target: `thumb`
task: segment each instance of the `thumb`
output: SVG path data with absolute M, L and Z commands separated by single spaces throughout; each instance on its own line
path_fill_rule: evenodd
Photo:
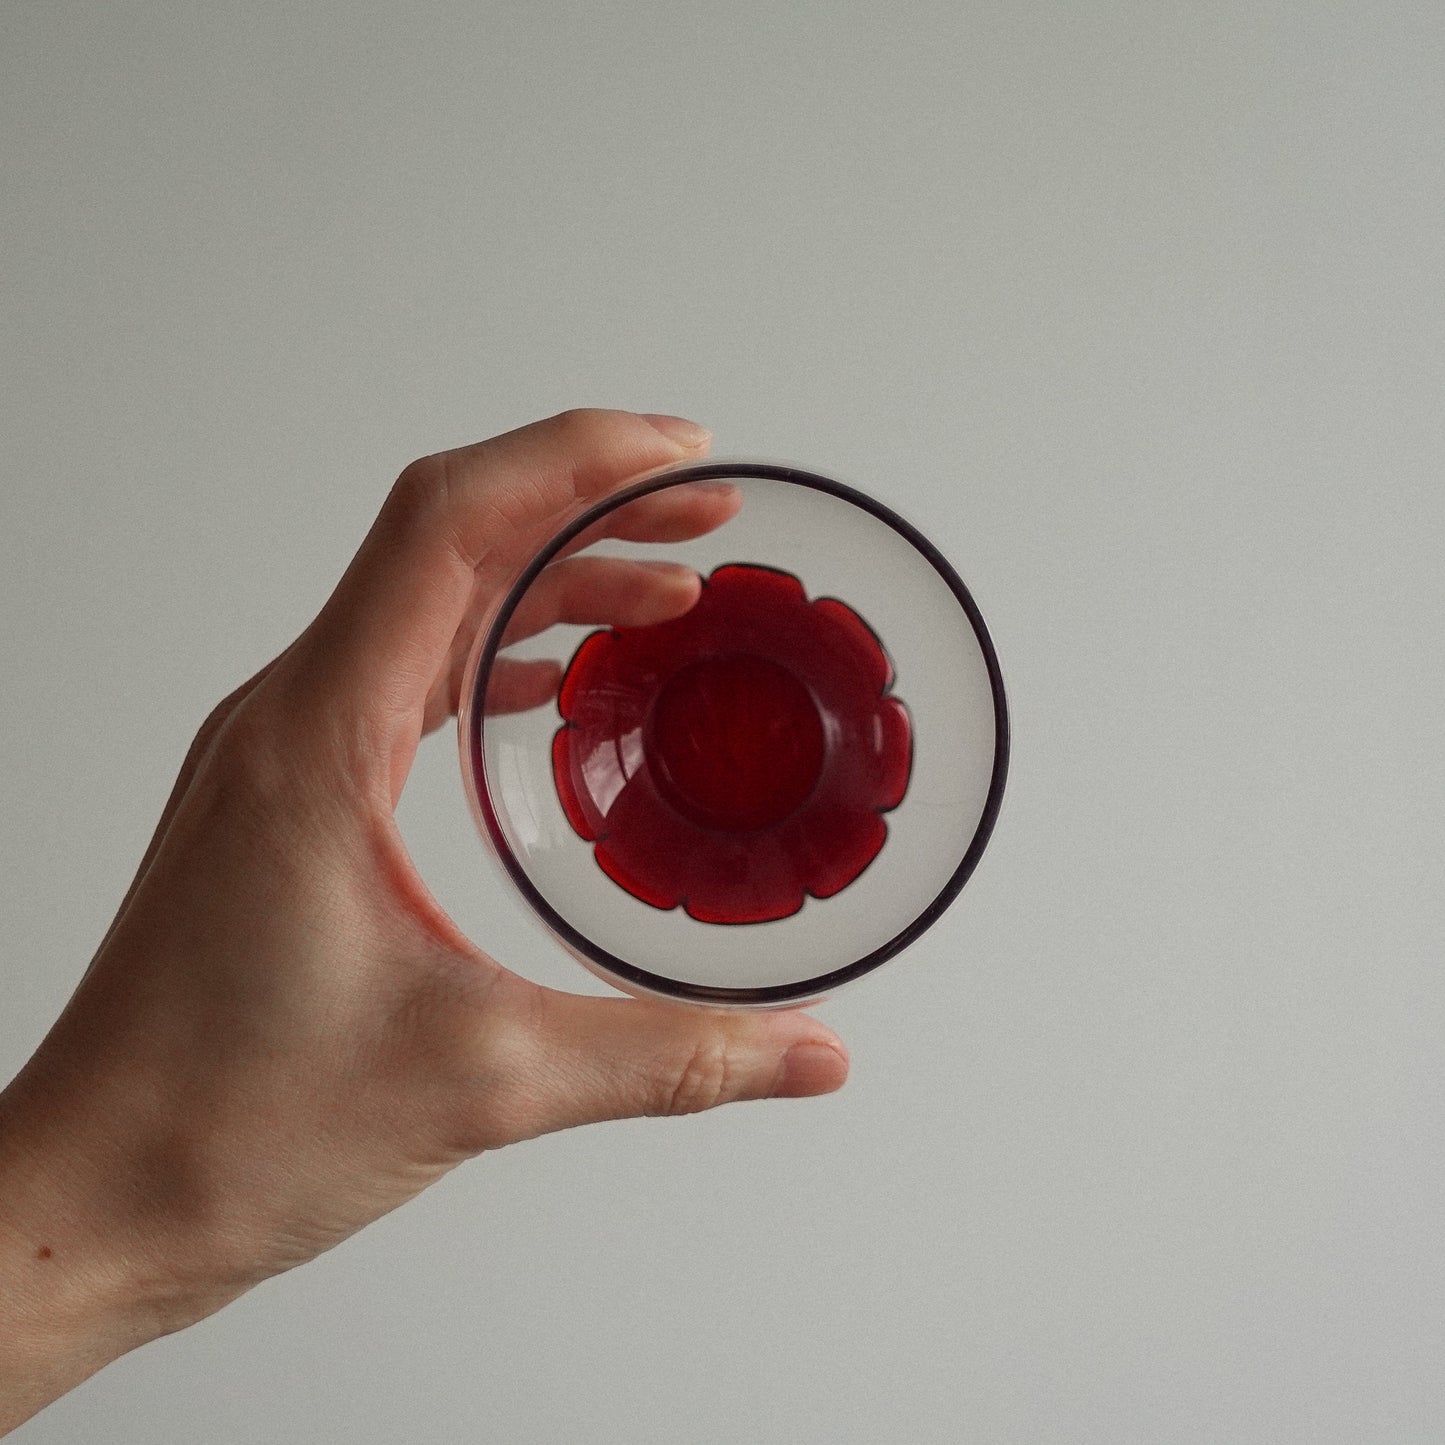
M 820 1095 L 840 1089 L 848 1074 L 848 1052 L 836 1035 L 812 1018 L 796 1011 L 748 1013 L 627 1000 L 582 997 L 535 986 L 523 1013 L 524 1053 L 529 1056 L 520 1117 L 513 1120 L 523 1137 L 592 1122 L 645 1115 L 672 1115 L 696 1112 L 739 1100 Z

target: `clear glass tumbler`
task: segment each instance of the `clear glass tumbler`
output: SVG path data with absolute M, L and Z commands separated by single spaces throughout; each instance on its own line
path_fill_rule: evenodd
M 463 684 L 459 737 L 465 781 L 479 830 L 532 909 L 579 962 L 627 993 L 716 1006 L 789 1007 L 815 1002 L 894 957 L 941 917 L 976 868 L 999 812 L 1010 750 L 1007 706 L 997 655 L 978 607 L 951 565 L 919 531 L 878 501 L 842 483 L 786 465 L 708 460 L 652 473 L 571 520 L 542 545 L 479 632 Z

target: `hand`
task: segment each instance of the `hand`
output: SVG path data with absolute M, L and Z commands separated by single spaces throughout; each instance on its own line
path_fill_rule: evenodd
M 81 985 L 41 1048 L 0 1100 L 0 1432 L 132 1346 L 203 1317 L 265 1278 L 306 1261 L 410 1198 L 467 1157 L 555 1129 L 623 1116 L 690 1112 L 737 1099 L 818 1094 L 841 1087 L 848 1065 L 839 1041 L 800 1013 L 733 1013 L 559 993 L 522 980 L 468 942 L 427 891 L 406 852 L 392 816 L 422 734 L 455 710 L 461 668 L 479 617 L 556 525 L 642 472 L 703 452 L 707 433 L 675 418 L 580 411 L 408 466 L 327 606 L 290 648 L 218 706 L 198 734 L 128 896 Z M 554 563 L 516 630 L 538 630 L 558 620 L 646 622 L 686 611 L 701 584 L 685 569 L 576 558 Z M 612 529 L 635 539 L 697 535 L 727 520 L 738 503 L 728 489 L 696 489 L 620 509 Z M 497 706 L 537 706 L 557 687 L 553 665 L 517 663 Z

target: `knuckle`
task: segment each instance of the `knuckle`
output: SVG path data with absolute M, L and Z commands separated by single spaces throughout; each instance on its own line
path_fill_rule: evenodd
M 536 1136 L 547 1128 L 544 1090 L 538 1084 L 548 1076 L 530 1028 L 518 1024 L 531 1006 L 522 981 L 500 969 L 485 971 L 467 968 L 470 977 L 432 1002 L 433 1021 L 444 1021 L 431 1035 L 449 1040 L 443 1051 L 444 1093 L 449 1102 L 448 1132 L 457 1149 L 468 1156 Z
M 385 508 L 393 520 L 404 524 L 429 515 L 445 502 L 447 487 L 447 467 L 444 454 L 439 453 L 416 459 L 404 468 L 393 485 Z
M 202 764 L 215 749 L 216 742 L 232 713 L 234 704 L 228 699 L 215 706 L 203 721 L 194 736 L 188 751 L 185 763 L 187 769 L 193 771 Z
M 578 439 L 595 437 L 614 425 L 619 413 L 599 408 L 578 407 L 565 410 L 555 415 L 551 420 L 551 426 L 568 438 Z
M 599 464 L 606 471 L 615 466 L 620 458 L 627 458 L 645 448 L 649 441 L 660 440 L 647 424 L 630 412 L 597 408 L 576 408 L 556 414 L 548 423 L 556 447 L 571 459 L 575 480 L 585 487 Z
M 287 762 L 287 750 L 278 738 L 272 721 L 264 709 L 242 705 L 217 721 L 205 748 L 203 775 L 214 798 L 230 807 L 244 804 L 250 808 L 279 807 L 294 796 L 294 780 Z
M 213 706 L 195 733 L 189 752 L 189 759 L 193 762 L 202 758 L 234 717 L 243 712 L 253 695 L 263 687 L 275 664 L 271 663 L 250 679 L 239 686 Z
M 731 1098 L 732 1071 L 729 1049 L 724 1040 L 718 1037 L 709 1037 L 698 1042 L 674 1074 L 670 1085 L 665 1089 L 657 1112 L 666 1115 L 680 1115 L 708 1110 Z

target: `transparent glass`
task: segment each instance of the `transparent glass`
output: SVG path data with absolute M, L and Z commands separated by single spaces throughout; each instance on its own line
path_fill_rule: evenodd
M 543 544 L 480 631 L 463 683 L 459 725 L 463 771 L 478 828 L 527 902 L 577 960 L 626 992 L 713 1005 L 773 1008 L 815 1002 L 894 957 L 940 918 L 978 864 L 998 813 L 1008 765 L 1008 716 L 1000 668 L 983 618 L 956 571 L 914 527 L 863 492 L 795 467 L 711 460 L 656 472 L 577 517 Z M 672 570 L 636 566 L 641 561 L 681 564 L 703 580 Z

